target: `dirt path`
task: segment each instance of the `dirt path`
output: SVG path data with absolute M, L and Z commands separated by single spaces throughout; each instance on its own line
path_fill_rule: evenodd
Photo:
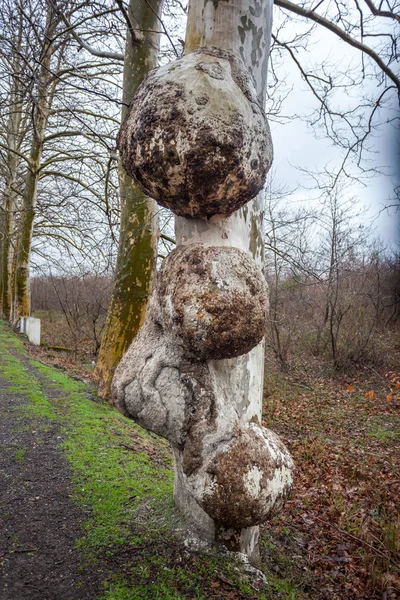
M 0 600 L 62 600 L 95 599 L 100 593 L 102 576 L 93 568 L 84 567 L 75 543 L 82 535 L 83 514 L 70 497 L 70 473 L 64 458 L 58 447 L 61 441 L 59 428 L 56 423 L 35 417 L 27 418 L 24 410 L 27 400 L 13 391 L 4 380 L 0 381 Z
M 0 321 L 0 600 L 222 600 L 395 600 L 400 597 L 399 541 L 400 393 L 400 371 L 388 368 L 379 373 L 362 372 L 350 380 L 310 375 L 300 385 L 285 374 L 267 369 L 265 420 L 288 444 L 297 464 L 296 489 L 283 512 L 262 528 L 260 565 L 269 584 L 260 586 L 235 559 L 215 550 L 205 553 L 189 550 L 183 542 L 184 529 L 180 516 L 173 506 L 171 455 L 167 444 L 126 419 L 106 403 L 100 402 L 85 383 L 30 358 L 22 341 Z

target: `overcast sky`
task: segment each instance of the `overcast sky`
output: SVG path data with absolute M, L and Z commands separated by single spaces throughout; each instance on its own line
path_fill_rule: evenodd
M 291 59 L 288 56 L 284 63 L 278 65 L 278 78 L 285 80 L 288 89 L 294 87 L 282 105 L 282 114 L 294 116 L 288 123 L 282 124 L 270 119 L 274 148 L 274 178 L 280 184 L 296 192 L 288 198 L 288 203 L 307 199 L 312 193 L 307 190 L 311 183 L 300 169 L 322 170 L 326 165 L 334 170 L 341 161 L 343 151 L 337 148 L 329 139 L 323 138 L 317 139 L 315 131 L 309 126 L 304 118 L 317 104 Z M 377 154 L 370 155 L 371 163 L 376 168 L 381 167 L 382 174 L 371 177 L 363 182 L 353 182 L 347 191 L 348 197 L 354 198 L 354 210 L 358 213 L 365 207 L 364 217 L 366 224 L 372 223 L 377 236 L 393 248 L 398 248 L 400 244 L 400 211 L 384 208 L 393 203 L 394 187 L 400 184 L 400 134 L 392 124 L 385 124 L 378 130 L 374 128 L 373 147 Z M 302 65 L 311 64 L 314 60 L 319 64 L 335 63 L 338 69 L 344 70 L 353 68 L 359 76 L 362 56 L 360 51 L 350 46 L 335 35 L 320 26 L 315 26 L 308 52 L 299 55 Z M 297 35 L 309 29 L 311 23 L 302 18 L 291 18 L 279 35 L 281 40 L 291 40 Z M 342 94 L 342 106 L 346 108 L 346 103 L 363 100 L 363 91 L 357 85 L 352 90 L 348 90 Z M 391 109 L 381 113 L 380 122 L 395 116 L 399 119 L 399 105 L 394 93 Z M 284 13 L 275 6 L 273 18 L 273 33 L 281 26 Z M 179 37 L 184 38 L 185 23 L 183 19 L 180 23 Z M 367 38 L 369 43 L 379 43 L 379 38 Z M 374 83 L 368 84 L 370 92 L 374 91 Z M 334 70 L 328 68 L 328 72 L 334 73 Z M 368 86 L 364 91 L 368 94 Z
M 400 212 L 393 209 L 385 210 L 386 205 L 393 204 L 393 189 L 395 184 L 400 185 L 400 136 L 393 124 L 389 123 L 375 131 L 373 143 L 376 154 L 371 156 L 372 162 L 376 167 L 381 167 L 384 174 L 372 177 L 363 184 L 354 181 L 347 193 L 355 199 L 355 211 L 362 207 L 366 207 L 365 218 L 366 222 L 373 222 L 375 230 L 382 240 L 393 247 L 400 247 Z M 341 151 L 329 140 L 316 138 L 315 131 L 299 116 L 284 125 L 271 123 L 275 154 L 274 165 L 277 179 L 291 189 L 297 189 L 293 199 L 307 198 L 307 191 L 303 186 L 308 187 L 311 183 L 297 167 L 321 171 L 326 165 L 331 165 L 333 169 L 341 160 Z M 355 64 L 359 61 L 361 53 L 330 33 L 321 31 L 315 38 L 313 51 L 318 53 L 318 60 L 335 61 L 339 68 L 349 64 Z M 294 84 L 294 89 L 285 101 L 282 108 L 284 114 L 304 115 L 315 106 L 313 98 L 299 75 L 297 68 L 288 60 L 280 69 L 285 72 L 286 81 Z M 392 107 L 382 114 L 382 121 L 394 116 L 399 117 L 397 99 L 393 98 Z M 353 95 L 357 94 L 356 88 Z

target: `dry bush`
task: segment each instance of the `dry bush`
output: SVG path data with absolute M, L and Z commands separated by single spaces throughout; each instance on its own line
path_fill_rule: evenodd
M 380 256 L 373 254 L 365 260 L 342 265 L 335 272 L 334 277 L 319 280 L 300 273 L 286 272 L 278 279 L 275 273 L 269 273 L 270 299 L 270 324 L 267 334 L 267 343 L 284 369 L 306 360 L 310 356 L 329 360 L 337 370 L 347 370 L 357 366 L 379 366 L 390 361 L 391 349 L 396 342 L 400 328 L 400 258 L 396 256 Z
M 42 318 L 43 340 L 51 346 L 71 348 L 75 356 L 79 353 L 95 356 L 100 346 L 102 329 L 103 329 L 112 288 L 112 278 L 90 274 L 79 276 L 43 276 L 33 278 L 31 282 L 32 311 Z

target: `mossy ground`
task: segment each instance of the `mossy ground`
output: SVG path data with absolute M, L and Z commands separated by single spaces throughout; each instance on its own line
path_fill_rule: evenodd
M 40 432 L 55 424 L 59 426 L 60 436 L 59 450 L 66 456 L 70 468 L 73 500 L 84 510 L 84 534 L 76 545 L 76 550 L 87 563 L 96 565 L 97 570 L 104 573 L 104 590 L 97 600 L 196 599 L 299 599 L 308 597 L 301 577 L 295 582 L 289 577 L 283 578 L 260 563 L 269 584 L 260 586 L 251 574 L 246 573 L 243 564 L 228 555 L 215 551 L 203 552 L 186 549 L 182 537 L 182 524 L 172 500 L 173 476 L 170 450 L 164 441 L 146 432 L 105 403 L 99 400 L 88 386 L 58 370 L 30 359 L 25 350 L 23 341 L 0 321 L 0 375 L 7 394 L 23 396 L 28 401 L 15 409 L 26 416 L 26 427 L 35 427 L 40 444 Z M 15 450 L 14 459 L 22 463 L 26 449 L 22 447 Z M 265 554 L 267 546 L 263 541 Z

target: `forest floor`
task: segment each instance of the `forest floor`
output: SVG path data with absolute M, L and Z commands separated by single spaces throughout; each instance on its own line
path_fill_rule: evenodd
M 0 321 L 0 598 L 7 600 L 98 600 L 207 599 L 236 600 L 367 599 L 394 600 L 400 597 L 399 553 L 400 549 L 400 372 L 390 369 L 379 371 L 360 371 L 351 379 L 320 372 L 284 375 L 271 365 L 266 369 L 265 404 L 265 425 L 277 431 L 291 450 L 297 465 L 295 492 L 282 513 L 262 529 L 259 569 L 267 576 L 264 582 L 231 554 L 190 549 L 185 542 L 185 530 L 172 501 L 172 463 L 168 444 L 134 424 L 97 398 L 89 384 L 39 360 L 53 361 L 45 350 L 33 349 Z

